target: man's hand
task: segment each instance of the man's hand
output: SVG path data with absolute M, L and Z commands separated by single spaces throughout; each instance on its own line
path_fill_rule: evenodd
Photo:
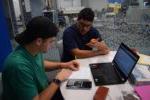
M 60 79 L 58 80 L 63 81 L 67 79 L 69 79 L 67 78 L 71 75 L 72 71 L 73 70 L 67 69 L 63 69 L 57 74 L 56 79 Z
M 98 44 L 98 39 L 91 39 L 89 43 L 85 44 L 90 47 L 92 47 L 90 48 L 96 47 L 97 42 Z
M 97 42 L 96 45 L 95 45 L 98 50 L 103 51 L 109 50 L 109 49 L 105 43 L 104 41 L 100 41 L 102 42 Z
M 136 48 L 130 48 L 133 52 L 137 54 L 138 53 L 138 49 Z
M 79 63 L 77 63 L 77 62 L 73 60 L 73 61 L 68 62 L 64 63 L 61 63 L 60 67 L 61 66 L 63 68 L 68 68 L 74 71 L 80 70 L 79 69 Z
M 108 54 L 110 50 L 109 49 L 105 43 L 104 41 L 99 42 L 98 39 L 90 39 L 92 40 L 88 43 L 86 45 L 92 48 L 97 48 L 95 49 L 101 53 L 99 54 Z

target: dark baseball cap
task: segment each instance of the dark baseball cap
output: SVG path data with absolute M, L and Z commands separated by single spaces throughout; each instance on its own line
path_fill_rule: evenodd
M 56 37 L 57 33 L 58 33 L 58 29 L 54 23 L 52 23 L 48 17 L 40 16 L 38 16 L 33 18 L 27 23 L 26 28 L 22 33 L 16 36 L 16 41 L 20 44 L 26 44 L 31 42 L 37 38 L 39 37 L 45 39 L 51 37 Z M 20 43 L 21 42 L 23 43 Z

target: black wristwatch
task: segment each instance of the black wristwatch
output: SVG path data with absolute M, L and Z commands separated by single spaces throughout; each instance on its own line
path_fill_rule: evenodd
M 53 79 L 52 82 L 57 83 L 55 84 L 60 85 L 61 84 L 61 80 L 57 79 Z

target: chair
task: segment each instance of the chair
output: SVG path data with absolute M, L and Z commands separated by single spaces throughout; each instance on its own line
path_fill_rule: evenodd
M 49 49 L 47 53 L 44 54 L 44 59 L 51 61 L 60 61 L 61 60 L 60 57 L 59 51 L 56 45 L 57 43 L 56 41 L 55 44 Z
M 44 58 L 50 61 L 57 61 L 55 62 L 60 61 L 61 61 L 61 59 L 63 51 L 63 40 L 59 40 L 58 42 L 57 40 L 55 44 L 57 45 L 55 45 L 51 48 L 49 50 L 45 55 L 44 53 Z M 46 73 L 48 77 L 48 80 L 51 81 L 52 81 L 52 80 L 57 74 L 60 70 L 61 69 L 52 69 L 47 72 Z
M 56 47 L 57 47 L 59 51 L 60 59 L 61 59 L 63 52 L 63 40 L 62 39 L 56 42 Z
M 67 27 L 71 25 L 70 24 L 69 17 L 67 16 L 65 16 L 66 24 Z

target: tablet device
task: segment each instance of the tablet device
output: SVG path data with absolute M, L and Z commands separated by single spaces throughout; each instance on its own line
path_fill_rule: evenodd
M 66 88 L 71 89 L 91 89 L 92 85 L 92 82 L 90 80 L 86 79 L 69 79 L 67 83 Z

